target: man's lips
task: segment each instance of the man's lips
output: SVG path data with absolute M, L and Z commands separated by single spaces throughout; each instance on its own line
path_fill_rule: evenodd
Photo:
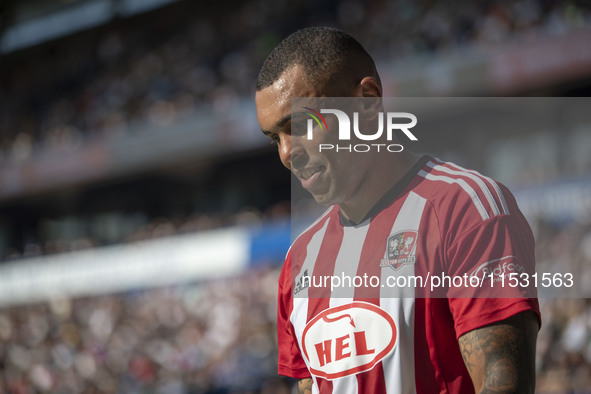
M 308 179 L 316 173 L 321 171 L 321 167 L 310 167 L 301 171 L 297 171 L 296 174 L 300 179 L 306 180 Z
M 312 186 L 313 183 L 317 180 L 321 173 L 325 170 L 325 166 L 312 166 L 299 170 L 293 171 L 301 182 L 302 186 L 307 189 Z

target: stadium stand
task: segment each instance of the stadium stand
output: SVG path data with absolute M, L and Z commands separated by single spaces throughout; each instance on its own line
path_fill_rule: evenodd
M 252 100 L 254 81 L 260 63 L 279 39 L 298 27 L 316 24 L 339 26 L 357 36 L 377 58 L 387 94 L 405 96 L 587 96 L 591 90 L 591 6 L 585 1 L 555 1 L 459 2 L 460 7 L 433 1 L 227 1 L 208 3 L 184 1 L 151 1 L 151 8 L 142 8 L 137 1 L 108 0 L 61 2 L 31 0 L 6 2 L 0 23 L 0 285 L 0 393 L 290 393 L 291 382 L 276 376 L 275 302 L 278 267 L 289 244 L 290 184 L 272 149 L 259 133 Z M 540 130 L 524 136 L 508 132 L 459 145 L 443 139 L 432 143 L 433 153 L 477 167 L 512 186 L 536 234 L 538 267 L 549 270 L 557 265 L 590 283 L 591 236 L 589 124 L 576 130 Z M 543 326 L 538 340 L 538 392 L 572 392 L 591 390 L 591 293 L 586 298 L 542 300 Z M 60 31 L 51 21 L 84 15 L 79 7 L 99 7 L 102 12 Z M 46 29 L 47 34 L 24 35 L 29 26 Z M 522 153 L 522 162 L 509 161 L 515 151 Z

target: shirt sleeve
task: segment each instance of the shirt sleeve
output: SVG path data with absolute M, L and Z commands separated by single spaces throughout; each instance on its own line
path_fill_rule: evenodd
M 516 208 L 512 215 L 498 215 L 482 222 L 456 238 L 447 250 L 447 256 L 449 264 L 449 275 L 453 277 L 479 278 L 467 286 L 450 286 L 448 293 L 450 309 L 453 316 L 456 335 L 458 337 L 471 330 L 504 320 L 520 312 L 531 311 L 536 312 L 540 325 L 541 321 L 537 296 L 537 291 L 531 279 L 535 272 L 534 239 L 530 228 L 522 214 Z
M 301 354 L 290 317 L 293 306 L 291 279 L 290 254 L 288 254 L 279 279 L 277 327 L 278 349 L 278 374 L 297 379 L 309 378 L 311 376 L 303 359 Z

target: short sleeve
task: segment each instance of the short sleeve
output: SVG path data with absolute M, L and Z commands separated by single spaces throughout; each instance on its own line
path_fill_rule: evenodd
M 453 277 L 478 278 L 469 286 L 451 286 L 448 291 L 450 310 L 453 316 L 456 334 L 458 338 L 468 331 L 506 319 L 520 312 L 534 311 L 541 323 L 536 289 L 532 281 L 527 280 L 535 273 L 534 239 L 530 228 L 522 214 L 515 208 L 512 215 L 498 215 L 482 222 L 454 239 L 447 251 L 449 275 Z
M 311 376 L 302 357 L 290 318 L 291 312 L 293 309 L 293 301 L 291 293 L 291 283 L 290 254 L 288 254 L 279 279 L 278 294 L 277 336 L 278 340 L 278 374 L 297 379 L 309 378 Z

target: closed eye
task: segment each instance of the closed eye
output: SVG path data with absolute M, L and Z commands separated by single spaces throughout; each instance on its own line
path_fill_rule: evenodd
M 272 132 L 263 130 L 263 134 L 268 137 L 271 141 L 272 144 L 277 144 L 277 146 L 280 142 L 280 139 L 278 135 Z

